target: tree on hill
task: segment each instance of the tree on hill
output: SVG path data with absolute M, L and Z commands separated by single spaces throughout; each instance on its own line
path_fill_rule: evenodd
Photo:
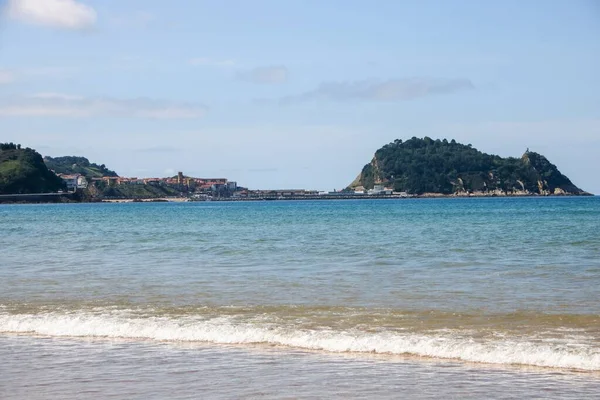
M 12 143 L 4 143 L 0 145 L 0 194 L 18 194 L 55 192 L 66 188 L 62 180 L 46 167 L 44 163 L 41 155 L 34 150 L 29 148 L 21 149 L 21 145 Z
M 58 157 L 50 157 L 46 156 L 44 161 L 48 167 L 57 173 L 66 174 L 80 174 L 85 176 L 88 178 L 95 178 L 105 176 L 115 177 L 119 175 L 116 172 L 108 169 L 104 164 L 99 165 L 91 162 L 85 157 L 68 156 Z

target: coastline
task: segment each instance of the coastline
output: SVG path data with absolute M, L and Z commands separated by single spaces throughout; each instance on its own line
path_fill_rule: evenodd
M 50 193 L 46 196 L 34 195 L 0 195 L 0 204 L 62 204 L 85 203 L 144 203 L 165 202 L 172 203 L 195 202 L 241 202 L 264 201 L 312 201 L 335 200 L 387 200 L 396 199 L 400 200 L 417 199 L 456 199 L 479 198 L 552 198 L 595 197 L 596 195 L 591 193 L 577 194 L 483 194 L 453 194 L 449 195 L 437 193 L 427 193 L 418 195 L 330 195 L 263 197 L 218 197 L 199 200 L 187 197 L 135 198 L 105 199 L 74 199 L 72 194 L 58 195 Z
M 589 193 L 587 194 L 577 194 L 545 195 L 534 194 L 522 195 L 456 195 L 434 194 L 410 195 L 411 196 L 388 195 L 329 195 L 304 197 L 300 196 L 294 196 L 274 198 L 265 197 L 263 198 L 214 198 L 211 200 L 191 200 L 195 202 L 198 201 L 202 202 L 207 201 L 234 202 L 245 201 L 291 201 L 340 200 L 370 200 L 397 199 L 401 200 L 418 199 L 456 199 L 479 198 L 550 198 L 593 197 L 597 195 Z

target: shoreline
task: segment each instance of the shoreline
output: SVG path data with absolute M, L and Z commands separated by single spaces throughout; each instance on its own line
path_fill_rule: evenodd
M 107 199 L 76 200 L 66 196 L 57 197 L 59 196 L 52 197 L 53 201 L 49 198 L 36 198 L 36 200 L 29 200 L 29 195 L 3 195 L 4 198 L 0 198 L 0 204 L 78 204 L 82 203 L 86 204 L 97 203 L 173 203 L 196 202 L 224 202 L 279 201 L 312 201 L 335 200 L 388 200 L 433 199 L 458 199 L 481 198 L 563 198 L 594 197 L 597 195 L 591 193 L 577 194 L 549 194 L 547 195 L 535 194 L 455 194 L 450 195 L 440 194 L 428 193 L 419 195 L 328 195 L 306 196 L 264 197 L 252 197 L 238 198 L 228 197 L 205 199 L 200 200 L 188 197 L 136 198 Z
M 366 200 L 389 199 L 400 199 L 404 200 L 413 199 L 454 199 L 477 198 L 554 198 L 577 197 L 595 197 L 595 194 L 588 193 L 584 194 L 568 194 L 548 195 L 532 194 L 524 195 L 520 194 L 512 195 L 460 195 L 429 194 L 402 196 L 398 195 L 333 195 L 313 196 L 307 197 L 297 196 L 281 197 L 277 198 L 273 197 L 255 198 L 214 198 L 211 200 L 189 200 L 194 202 L 217 201 L 228 201 L 232 202 L 243 201 L 280 201 L 299 200 L 303 201 L 318 200 Z

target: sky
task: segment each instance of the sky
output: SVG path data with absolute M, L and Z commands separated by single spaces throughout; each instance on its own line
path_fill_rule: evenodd
M 455 139 L 487 153 L 520 157 L 527 148 L 545 155 L 580 188 L 600 195 L 600 0 L 449 1 L 353 0 L 186 0 L 0 0 L 0 142 L 18 142 L 49 156 L 78 155 L 107 166 L 123 176 L 162 177 L 181 171 L 188 176 L 226 178 L 253 189 L 340 189 L 348 185 L 381 146 L 400 138 L 423 137 Z

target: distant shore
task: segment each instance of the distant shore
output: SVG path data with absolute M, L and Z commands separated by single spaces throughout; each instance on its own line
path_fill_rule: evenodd
M 184 202 L 207 202 L 211 201 L 226 202 L 267 201 L 294 201 L 329 200 L 363 200 L 386 199 L 394 199 L 453 198 L 521 198 L 525 197 L 536 198 L 581 197 L 596 196 L 590 193 L 580 194 L 549 194 L 545 195 L 535 194 L 499 194 L 495 193 L 491 194 L 474 193 L 468 194 L 452 194 L 428 193 L 417 195 L 367 195 L 345 194 L 330 194 L 306 196 L 236 197 L 218 197 L 202 199 L 197 199 L 189 197 L 134 198 L 104 199 L 76 199 L 72 193 L 49 193 L 47 194 L 26 194 L 0 195 L 0 204 L 29 204 L 62 203 L 134 203 L 167 202 L 179 203 Z
M 428 194 L 404 196 L 392 195 L 367 195 L 363 196 L 351 195 L 346 196 L 342 195 L 330 195 L 303 197 L 298 197 L 262 198 L 214 198 L 211 200 L 191 200 L 194 201 L 217 201 L 226 202 L 249 201 L 275 201 L 298 200 L 308 201 L 313 200 L 363 200 L 386 199 L 424 199 L 441 198 L 448 199 L 471 198 L 553 198 L 576 197 L 592 197 L 596 195 L 588 193 L 579 195 L 566 194 L 556 195 L 538 195 L 540 194 L 518 195 L 456 195 L 434 194 Z
M 103 199 L 99 202 L 110 203 L 123 203 L 146 202 L 187 202 L 191 200 L 187 197 L 176 197 L 174 198 L 159 198 L 137 199 Z
M 207 199 L 194 199 L 186 197 L 176 198 L 133 199 L 105 199 L 100 202 L 113 203 L 154 202 L 232 202 L 273 201 L 311 201 L 334 200 L 367 200 L 390 199 L 423 199 L 442 198 L 446 199 L 461 198 L 550 198 L 593 196 L 595 194 L 577 195 L 564 194 L 562 195 L 546 195 L 532 194 L 526 195 L 522 194 L 516 195 L 455 195 L 433 194 L 423 194 L 421 195 L 411 195 L 407 196 L 391 195 L 329 195 L 307 196 L 264 197 L 241 197 L 237 198 L 231 197 L 218 197 Z

